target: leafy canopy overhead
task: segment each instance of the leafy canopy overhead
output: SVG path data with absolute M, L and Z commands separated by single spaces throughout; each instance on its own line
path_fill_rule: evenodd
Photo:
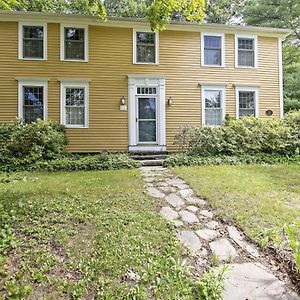
M 4 9 L 32 11 L 46 11 L 57 12 L 74 13 L 92 15 L 96 15 L 103 19 L 106 19 L 107 15 L 113 16 L 146 17 L 149 21 L 152 30 L 162 30 L 168 22 L 177 17 L 189 21 L 201 22 L 204 18 L 205 14 L 205 0 L 118 0 L 120 1 L 112 0 L 1 0 L 0 5 L 0 9 Z

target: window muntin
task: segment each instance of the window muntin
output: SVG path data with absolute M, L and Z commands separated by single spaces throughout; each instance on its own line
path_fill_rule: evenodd
M 256 96 L 256 92 L 254 91 L 238 91 L 238 103 L 239 113 L 239 117 L 248 116 L 255 116 L 256 114 L 255 100 Z
M 137 87 L 137 94 L 140 95 L 148 95 L 157 94 L 157 90 L 156 87 Z
M 86 56 L 85 49 L 85 30 L 84 28 L 64 27 L 64 59 L 67 60 L 85 60 L 85 54 Z
M 136 47 L 136 63 L 151 63 L 155 64 L 157 60 L 156 53 L 156 46 L 157 48 L 156 41 L 156 33 L 154 32 L 147 32 L 137 31 L 136 33 L 135 31 Z
M 43 59 L 44 57 L 44 28 L 43 26 L 39 26 L 23 25 L 23 38 L 22 36 L 23 42 L 23 58 L 32 58 Z
M 212 65 L 221 66 L 222 64 L 222 37 L 220 36 L 213 36 L 205 35 L 204 38 L 204 64 L 207 65 Z
M 243 67 L 255 67 L 255 39 L 253 38 L 239 37 L 237 39 L 238 46 L 237 44 L 238 50 L 238 66 Z
M 67 127 L 72 128 L 88 128 L 88 83 L 72 82 L 67 81 L 61 83 L 61 123 Z
M 204 102 L 205 107 L 204 111 L 205 117 L 204 115 L 205 123 L 203 124 L 213 126 L 218 126 L 222 125 L 223 119 L 223 90 L 213 89 L 204 89 L 204 98 L 205 104 Z
M 44 95 L 45 91 L 44 90 L 44 86 L 37 86 L 23 85 L 22 88 L 22 109 L 23 115 L 21 116 L 25 123 L 29 124 L 30 123 L 36 122 L 37 119 L 44 119 Z

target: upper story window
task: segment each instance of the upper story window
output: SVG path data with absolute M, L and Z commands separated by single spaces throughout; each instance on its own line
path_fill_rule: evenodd
M 134 29 L 134 63 L 141 64 L 158 64 L 158 34 L 157 32 L 145 31 L 135 31 Z
M 258 88 L 248 87 L 237 87 L 236 90 L 236 99 L 237 103 L 236 112 L 236 117 L 239 118 L 245 116 L 254 116 L 258 117 L 258 92 L 259 94 Z
M 219 126 L 223 123 L 225 116 L 225 87 L 221 86 L 202 86 L 202 124 L 212 126 Z
M 19 116 L 26 124 L 32 123 L 39 119 L 46 120 L 46 104 L 47 86 L 47 82 L 25 81 L 19 81 Z
M 203 33 L 202 32 L 201 38 L 202 36 L 201 43 L 202 44 L 201 51 L 201 57 L 202 65 L 205 66 L 220 66 L 220 67 L 224 66 L 225 55 L 224 36 L 223 34 Z
M 236 36 L 236 67 L 256 68 L 257 66 L 257 37 L 255 36 Z
M 27 23 L 19 23 L 19 59 L 23 59 L 42 60 L 47 59 L 47 50 L 46 52 L 47 46 L 47 24 Z
M 81 27 L 75 26 L 61 25 L 61 60 L 76 61 L 88 61 L 88 27 L 86 26 Z
M 88 127 L 88 83 L 77 83 L 67 82 L 65 83 L 61 83 L 61 123 L 67 127 L 72 128 L 84 128 Z

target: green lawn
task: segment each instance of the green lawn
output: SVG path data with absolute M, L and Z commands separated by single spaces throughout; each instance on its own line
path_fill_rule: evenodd
M 220 216 L 236 224 L 245 231 L 248 236 L 255 239 L 260 242 L 265 241 L 266 234 L 266 230 L 274 230 L 273 239 L 277 240 L 281 238 L 278 229 L 285 224 L 300 221 L 300 165 L 247 165 L 229 166 L 224 165 L 220 166 L 183 167 L 175 168 L 175 173 L 186 180 L 200 196 L 207 198 L 210 205 L 214 208 Z
M 158 203 L 146 195 L 138 170 L 122 170 L 118 171 L 76 172 L 70 173 L 16 173 L 9 176 L 0 174 L 0 298 L 15 299 L 27 298 L 32 299 L 93 299 L 144 299 L 148 298 L 175 299 L 192 299 L 192 282 L 179 262 L 181 251 L 174 237 L 173 227 L 167 224 L 157 213 Z M 123 276 L 129 268 L 141 277 L 138 284 L 129 281 Z

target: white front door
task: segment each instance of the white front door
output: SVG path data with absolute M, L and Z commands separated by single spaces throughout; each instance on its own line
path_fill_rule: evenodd
M 128 75 L 128 113 L 129 135 L 129 151 L 166 151 L 165 132 L 165 79 L 161 76 L 145 77 L 142 75 Z
M 137 125 L 137 138 L 138 144 L 157 144 L 157 127 L 158 129 L 157 122 L 157 96 L 136 96 L 137 103 L 136 104 L 137 110 L 136 108 L 137 115 L 136 119 Z

